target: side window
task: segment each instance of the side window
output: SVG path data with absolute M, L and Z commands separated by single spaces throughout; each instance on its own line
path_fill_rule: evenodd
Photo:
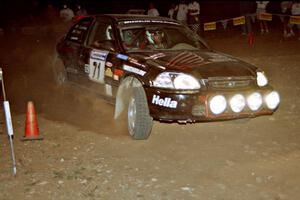
M 67 39 L 74 42 L 79 43 L 85 42 L 84 41 L 86 36 L 89 28 L 92 22 L 92 18 L 87 18 L 80 21 L 80 22 L 73 26 L 69 33 L 68 34 Z
M 89 42 L 88 40 L 88 45 L 94 45 L 96 43 L 108 41 L 113 41 L 114 39 L 113 33 L 112 30 L 112 26 L 109 24 L 102 22 L 97 22 L 94 27 L 94 29 L 90 35 Z

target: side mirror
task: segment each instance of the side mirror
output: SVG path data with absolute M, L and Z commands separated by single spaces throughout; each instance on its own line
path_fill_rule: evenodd
M 115 45 L 113 40 L 109 40 L 99 41 L 98 40 L 94 42 L 93 45 L 94 46 L 97 48 L 105 50 L 112 51 L 114 52 L 115 50 Z

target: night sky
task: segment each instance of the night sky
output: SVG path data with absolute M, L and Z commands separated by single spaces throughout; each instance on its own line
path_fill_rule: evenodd
M 53 4 L 59 10 L 63 4 L 68 4 L 72 8 L 74 8 L 76 4 L 80 4 L 87 9 L 89 14 L 102 13 L 125 13 L 129 9 L 134 9 L 141 8 L 146 10 L 150 1 L 151 0 L 143 0 L 139 1 L 135 0 L 107 0 L 109 1 L 101 0 L 0 0 L 0 6 L 1 16 L 0 23 L 7 21 L 12 19 L 17 20 L 21 19 L 29 15 L 30 12 L 37 16 L 43 12 L 49 2 Z M 200 2 L 202 19 L 205 21 L 222 19 L 227 18 L 236 17 L 240 15 L 239 10 L 239 1 L 214 1 L 203 0 L 199 1 Z M 162 16 L 166 16 L 168 10 L 171 3 L 178 3 L 178 0 L 153 0 L 150 2 L 154 2 L 157 8 Z M 274 13 L 279 13 L 279 1 L 272 1 L 269 5 L 269 10 Z M 185 1 L 189 3 L 189 0 Z

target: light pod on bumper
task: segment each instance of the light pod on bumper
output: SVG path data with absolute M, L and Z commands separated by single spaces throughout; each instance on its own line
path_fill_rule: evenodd
M 261 94 L 257 92 L 255 92 L 251 94 L 247 99 L 247 103 L 249 107 L 252 111 L 257 111 L 261 106 L 263 101 L 262 98 Z
M 280 97 L 278 92 L 274 91 L 271 92 L 265 96 L 265 100 L 266 104 L 269 109 L 273 109 L 277 108 L 278 104 L 279 106 L 280 101 Z
M 233 96 L 230 100 L 230 106 L 233 112 L 237 113 L 241 112 L 244 108 L 246 104 L 246 101 L 243 95 L 239 94 L 237 94 Z
M 226 107 L 227 107 L 227 103 L 225 97 L 222 95 L 218 95 L 211 98 L 211 99 L 209 103 L 209 106 L 212 113 L 216 115 L 220 114 L 225 111 Z
M 257 82 L 258 86 L 263 87 L 261 86 L 266 86 L 268 84 L 268 80 L 264 73 L 262 72 L 257 72 Z

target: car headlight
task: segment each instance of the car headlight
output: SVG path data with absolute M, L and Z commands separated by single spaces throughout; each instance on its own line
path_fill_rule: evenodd
M 153 82 L 153 85 L 156 87 L 164 88 L 177 89 L 192 89 L 192 90 L 196 89 L 200 89 L 200 87 L 201 87 L 199 83 L 193 76 L 182 73 L 170 72 L 164 72 L 160 74 L 159 74 Z
M 225 111 L 226 107 L 227 107 L 227 103 L 225 97 L 222 95 L 217 95 L 213 97 L 209 102 L 209 106 L 212 113 L 216 115 L 220 114 Z
M 246 101 L 243 95 L 239 94 L 237 94 L 233 96 L 230 100 L 230 106 L 233 112 L 237 113 L 241 112 L 244 108 L 246 104 Z
M 262 103 L 262 97 L 260 93 L 256 92 L 252 93 L 247 99 L 247 103 L 249 107 L 252 111 L 256 111 L 257 110 L 261 107 Z
M 257 82 L 258 86 L 263 87 L 261 86 L 266 86 L 268 84 L 268 80 L 264 73 L 262 72 L 256 72 L 257 76 Z
M 280 97 L 278 92 L 274 91 L 271 92 L 265 96 L 265 100 L 266 104 L 269 109 L 273 109 L 277 108 L 278 104 L 279 106 L 280 101 Z

